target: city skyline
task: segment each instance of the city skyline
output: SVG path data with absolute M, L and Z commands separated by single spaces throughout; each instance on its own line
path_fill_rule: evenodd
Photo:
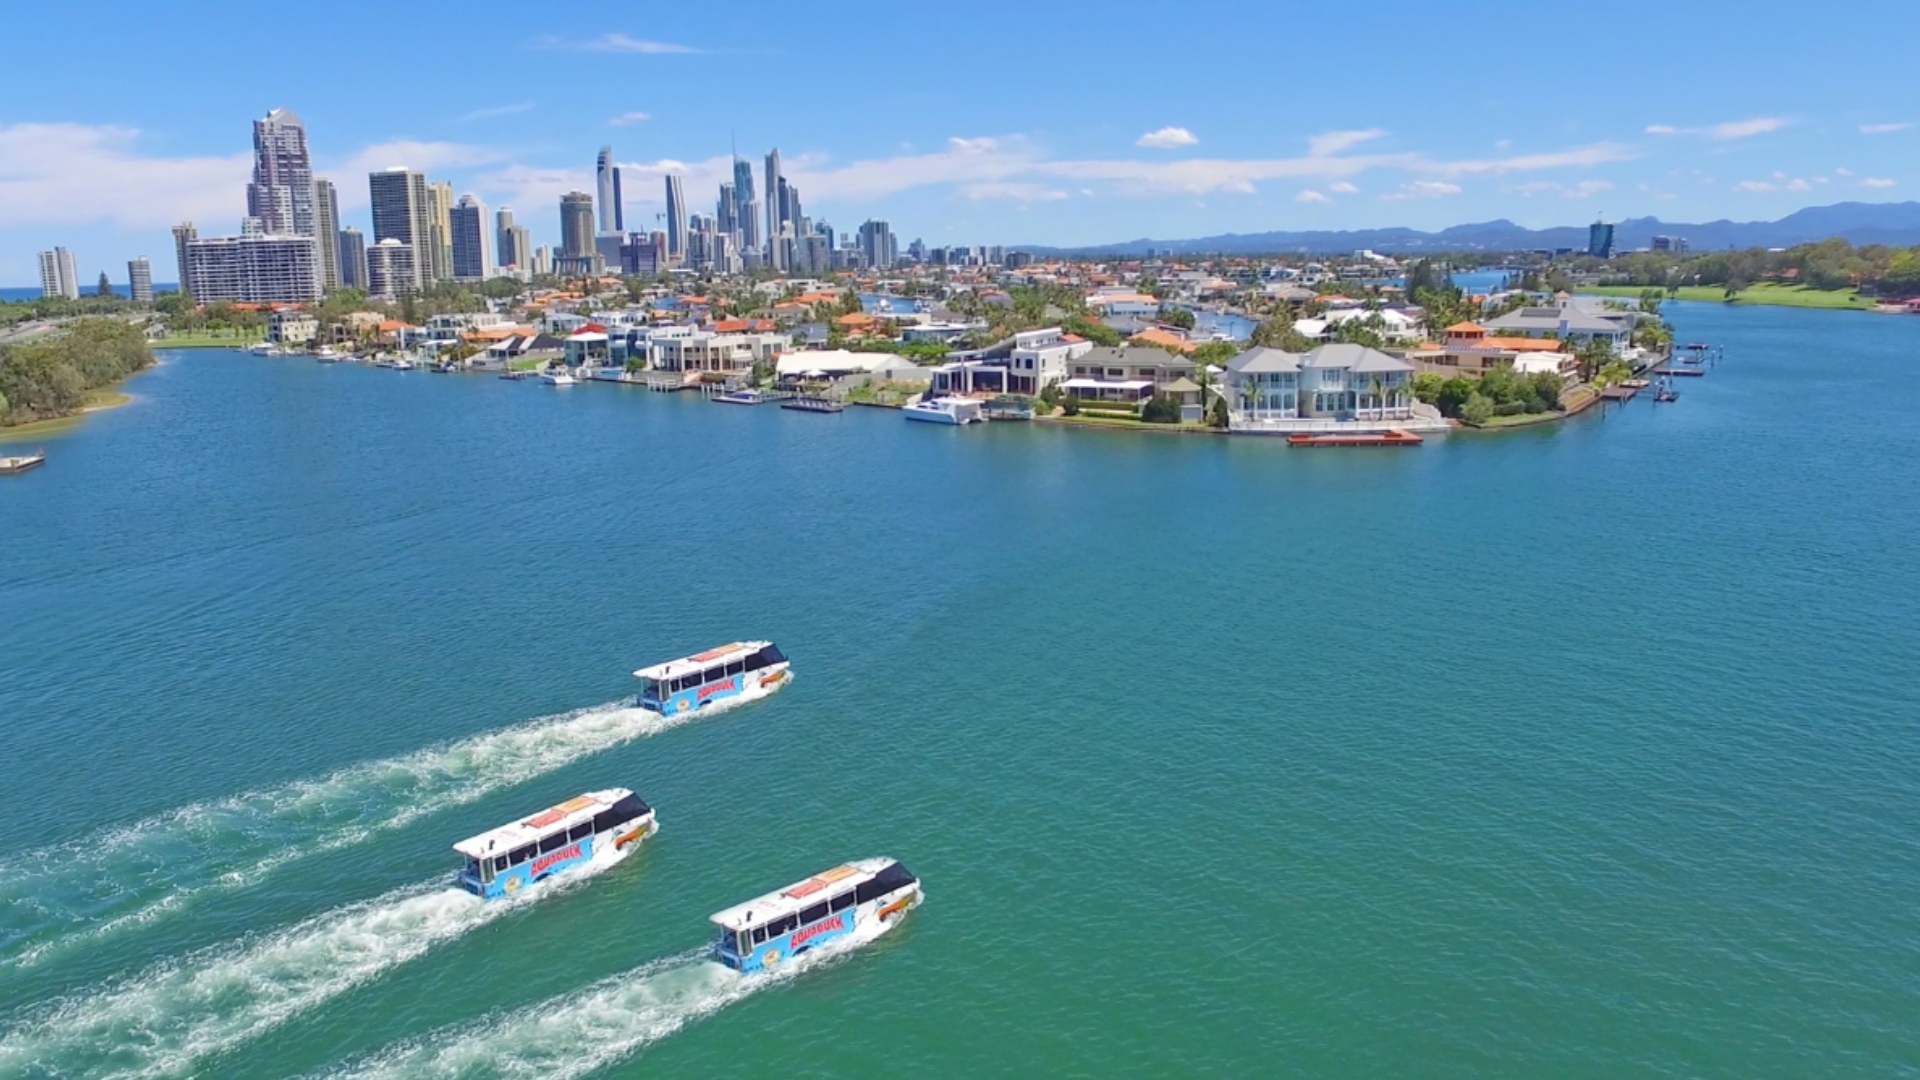
M 253 160 L 239 123 L 282 108 L 304 119 L 312 172 L 338 186 L 340 222 L 370 234 L 369 200 L 358 177 L 401 163 L 495 206 L 516 206 L 536 245 L 558 246 L 557 199 L 570 189 L 596 193 L 594 149 L 617 146 L 626 224 L 650 227 L 663 208 L 665 175 L 679 175 L 697 214 L 735 174 L 730 131 L 755 175 L 772 147 L 813 214 L 850 230 L 871 216 L 932 244 L 1077 245 L 1287 229 L 1428 228 L 1504 217 L 1532 227 L 1652 215 L 1671 220 L 1772 220 L 1805 205 L 1910 198 L 1920 187 L 1920 120 L 1887 82 L 1919 13 L 1885 11 L 1873 36 L 1816 24 L 1786 42 L 1687 8 L 1625 5 L 1593 27 L 1591 78 L 1607 80 L 1607 103 L 1565 87 L 1534 87 L 1466 75 L 1440 58 L 1500 53 L 1499 27 L 1531 18 L 1522 4 L 1488 4 L 1467 21 L 1411 4 L 1386 5 L 1398 40 L 1420 44 L 1369 79 L 1338 78 L 1315 46 L 1265 94 L 1227 95 L 1197 73 L 1167 72 L 1147 95 L 1118 95 L 1092 63 L 1074 66 L 1059 91 L 1034 95 L 1023 58 L 985 27 L 1000 15 L 1091 60 L 1136 42 L 1138 31 L 1061 12 L 988 5 L 970 25 L 935 25 L 917 12 L 894 13 L 886 36 L 850 17 L 831 40 L 786 41 L 767 35 L 767 8 L 751 2 L 726 8 L 667 42 L 647 39 L 620 5 L 584 3 L 571 34 L 518 23 L 505 48 L 526 61 L 632 86 L 587 109 L 528 83 L 413 88 L 396 102 L 379 73 L 378 50 L 346 50 L 325 77 L 283 86 L 213 64 L 182 68 L 176 93 L 144 99 L 82 85 L 55 104 L 36 91 L 61 40 L 82 30 L 76 14 L 49 10 L 17 30 L 19 62 L 0 74 L 0 99 L 36 104 L 0 117 L 0 158 L 25 164 L 0 178 L 0 282 L 31 283 L 36 252 L 63 245 L 76 254 L 84 278 L 164 245 L 170 225 L 192 219 L 207 235 L 236 232 Z M 917 61 L 982 66 L 1007 78 L 887 88 L 880 108 L 769 109 L 763 91 L 723 77 L 747 56 L 849 55 L 911 37 Z M 1254 4 L 1220 4 L 1155 37 L 1200 56 L 1228 41 L 1297 38 L 1291 16 Z M 345 24 L 378 18 L 479 49 L 510 11 L 487 3 L 458 25 L 350 1 L 335 12 Z M 132 12 L 126 34 L 101 43 L 103 64 L 205 45 L 159 12 Z M 1753 69 L 1842 58 L 1865 81 L 1844 92 L 1751 79 Z M 222 50 L 246 50 L 266 33 L 246 20 L 213 18 Z M 764 232 L 781 196 L 757 176 L 735 199 L 755 203 L 754 233 Z M 1679 62 L 1659 59 L 1658 42 L 1713 37 L 1729 47 Z M 1684 69 L 1689 94 L 1675 102 L 1668 83 Z

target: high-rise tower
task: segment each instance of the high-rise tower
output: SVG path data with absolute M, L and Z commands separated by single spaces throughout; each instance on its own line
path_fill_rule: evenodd
M 266 234 L 315 236 L 314 186 L 303 122 L 290 110 L 276 109 L 254 123 L 254 161 L 252 177 L 247 189 L 248 215 L 259 219 Z

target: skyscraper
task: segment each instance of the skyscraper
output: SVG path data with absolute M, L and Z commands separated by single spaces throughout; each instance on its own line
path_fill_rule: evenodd
M 573 191 L 563 196 L 560 203 L 562 248 L 560 254 L 562 258 L 588 258 L 594 254 L 594 198 L 585 192 Z
M 685 257 L 688 222 L 688 212 L 685 204 L 682 177 L 676 174 L 670 174 L 665 177 L 667 252 L 669 261 L 678 262 Z
M 415 278 L 412 284 L 417 288 L 430 280 L 422 270 L 431 266 L 431 235 L 428 212 L 428 186 L 424 176 L 403 166 L 397 166 L 370 175 L 369 181 L 375 245 L 390 238 L 407 245 L 413 253 L 406 265 Z
M 46 298 L 62 297 L 77 300 L 80 296 L 74 261 L 71 252 L 63 247 L 55 247 L 52 251 L 39 252 L 39 262 L 42 296 Z
M 485 206 L 473 195 L 469 193 L 462 195 L 451 211 L 452 274 L 455 280 L 472 281 L 485 279 L 489 270 L 489 245 Z
M 339 288 L 341 284 L 337 246 L 337 234 L 339 230 L 339 218 L 337 194 L 333 184 L 324 178 L 317 178 L 313 181 L 314 193 L 313 197 L 315 237 L 318 243 L 320 282 L 323 291 Z
M 139 304 L 147 304 L 153 301 L 153 291 L 151 269 L 149 261 L 145 256 L 140 256 L 128 262 L 129 286 L 129 295 L 133 302 Z
M 1590 226 L 1588 252 L 1590 256 L 1603 259 L 1611 257 L 1614 243 L 1614 225 L 1601 221 L 1597 221 Z
M 720 233 L 730 235 L 737 231 L 736 220 L 736 209 L 733 185 L 729 183 L 722 183 L 719 187 L 719 194 L 716 206 L 716 228 Z
M 429 281 L 443 281 L 453 279 L 451 236 L 451 210 L 454 199 L 451 183 L 430 181 L 426 186 L 429 245 L 428 255 L 430 262 L 427 275 Z
M 779 151 L 775 147 L 765 157 L 766 239 L 769 266 L 777 271 L 786 269 L 784 254 L 783 230 L 785 207 L 784 179 L 781 174 Z
M 289 110 L 276 109 L 254 123 L 254 161 L 252 179 L 247 188 L 248 215 L 260 219 L 264 233 L 315 237 L 314 187 L 303 122 Z
M 599 225 L 598 232 L 603 234 L 624 232 L 624 224 L 620 178 L 620 171 L 613 161 L 613 152 L 611 146 L 603 146 L 599 152 L 596 165 L 596 177 L 598 197 Z
M 891 267 L 896 260 L 897 254 L 896 242 L 887 222 L 871 219 L 861 225 L 859 232 L 859 248 L 867 266 L 872 269 L 885 269 Z
M 187 251 L 189 243 L 197 237 L 197 230 L 193 222 L 189 221 L 174 226 L 172 230 L 176 248 L 177 283 L 180 291 L 190 298 L 197 295 L 190 279 Z
M 737 252 L 756 250 L 759 245 L 758 207 L 756 201 L 753 175 L 750 163 L 740 160 L 736 154 L 733 164 L 733 183 L 735 247 Z
M 513 235 L 515 229 L 512 208 L 503 206 L 495 214 L 495 257 L 497 266 L 524 268 L 527 256 L 521 253 Z
M 411 291 L 419 279 L 417 268 L 412 265 L 415 249 L 397 239 L 390 238 L 379 242 L 367 250 L 368 273 L 369 281 L 367 288 L 368 295 L 395 299 Z
M 317 243 L 314 237 L 266 233 L 255 218 L 248 218 L 242 236 L 196 239 L 187 244 L 189 274 L 197 301 L 227 301 L 251 303 L 303 303 L 318 299 Z
M 369 288 L 368 260 L 364 238 L 357 228 L 350 226 L 340 230 L 337 235 L 337 257 L 341 286 L 365 290 Z

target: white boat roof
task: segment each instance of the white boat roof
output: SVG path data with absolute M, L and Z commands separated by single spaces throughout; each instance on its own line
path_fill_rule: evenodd
M 865 883 L 894 862 L 891 858 L 882 857 L 854 861 L 817 874 L 779 890 L 713 914 L 709 920 L 720 928 L 736 932 L 772 919 L 795 913 L 845 889 Z
M 589 820 L 621 799 L 634 793 L 621 787 L 602 791 L 589 792 L 555 805 L 527 818 L 485 832 L 453 845 L 454 851 L 476 859 L 500 855 L 550 834 L 558 827 L 570 829 L 581 822 Z
M 743 659 L 772 643 L 767 641 L 745 641 L 719 646 L 691 656 L 666 662 L 637 670 L 633 674 L 638 678 L 659 680 L 680 677 L 693 672 L 702 671 L 719 663 L 730 663 L 737 659 Z

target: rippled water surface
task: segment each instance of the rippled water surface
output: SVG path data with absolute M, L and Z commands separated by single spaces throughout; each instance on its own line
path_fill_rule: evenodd
M 50 464 L 0 485 L 0 808 L 0 1075 L 763 1076 L 1890 1076 L 1920 1072 L 1920 660 L 1920 318 L 1676 305 L 1680 337 L 1722 344 L 1729 359 L 1670 405 L 1640 403 L 1548 430 L 1439 439 L 1413 451 L 1305 452 L 1264 440 L 1151 437 L 1006 424 L 952 431 L 865 409 L 824 417 L 590 385 L 569 389 L 211 352 L 178 353 L 128 386 L 138 400 L 49 443 Z M 896 933 L 766 986 L 738 988 L 699 963 L 706 914 L 844 859 L 897 855 L 923 877 L 929 901 Z M 662 832 L 633 858 L 573 887 L 483 914 L 440 892 L 456 840 L 584 789 L 631 785 L 658 808 Z M 672 726 L 618 707 L 635 667 L 741 637 L 772 637 L 795 658 L 796 681 L 767 702 Z

